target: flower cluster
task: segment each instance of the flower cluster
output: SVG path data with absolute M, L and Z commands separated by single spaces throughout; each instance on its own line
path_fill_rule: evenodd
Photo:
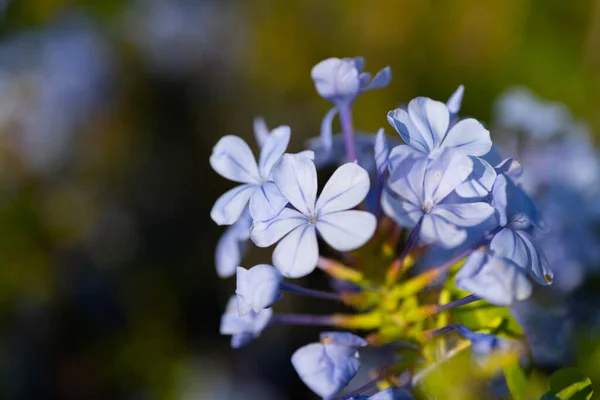
M 504 307 L 528 298 L 532 292 L 532 281 L 543 286 L 553 283 L 553 274 L 535 236 L 545 225 L 535 204 L 519 183 L 521 164 L 513 159 L 498 159 L 487 128 L 474 118 L 459 119 L 464 89 L 461 85 L 445 104 L 422 96 L 387 114 L 388 122 L 400 137 L 387 137 L 382 128 L 375 134 L 356 137 L 352 126 L 351 110 L 355 99 L 366 91 L 387 86 L 392 78 L 388 67 L 374 76 L 364 72 L 363 58 L 329 59 L 316 64 L 311 73 L 319 95 L 335 104 L 323 119 L 321 137 L 311 140 L 312 149 L 298 153 L 286 153 L 292 130 L 285 125 L 269 131 L 262 119 L 255 120 L 255 133 L 260 152 L 257 162 L 248 144 L 238 136 L 224 136 L 215 146 L 209 162 L 218 174 L 240 184 L 218 198 L 210 214 L 215 223 L 229 226 L 221 238 L 216 251 L 217 271 L 221 277 L 236 275 L 237 287 L 222 319 L 221 333 L 232 336 L 231 346 L 239 348 L 258 336 L 267 326 L 279 323 L 331 326 L 340 330 L 322 333 L 319 341 L 296 350 L 291 361 L 299 376 L 311 390 L 324 399 L 389 399 L 412 398 L 410 393 L 425 381 L 429 370 L 461 348 L 470 347 L 479 364 L 508 353 L 519 354 L 523 350 L 511 332 L 502 329 L 514 322 Z M 285 314 L 272 311 L 283 291 L 341 302 L 357 311 L 353 314 Z M 378 367 L 362 364 L 360 353 L 366 347 L 387 345 L 402 362 Z M 317 268 L 335 280 L 333 292 L 305 288 L 288 281 L 311 273 Z M 260 247 L 274 246 L 271 262 L 246 269 L 240 266 L 250 241 Z M 341 163 L 318 194 L 318 166 Z M 357 389 L 346 389 L 362 367 L 369 370 L 373 378 Z M 483 305 L 493 311 L 475 327 L 466 316 L 481 312 Z M 343 136 L 333 137 L 331 127 L 334 116 L 339 115 Z M 323 254 L 336 254 L 335 260 Z M 356 331 L 369 332 L 359 337 Z

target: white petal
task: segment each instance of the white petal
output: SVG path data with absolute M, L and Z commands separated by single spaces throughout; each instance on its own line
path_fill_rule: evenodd
M 420 230 L 420 238 L 426 243 L 436 243 L 447 249 L 455 248 L 461 244 L 466 240 L 467 235 L 465 231 L 457 229 L 454 225 L 446 221 L 441 217 L 431 214 L 426 214 L 423 218 L 422 224 Z
M 436 204 L 440 202 L 452 192 L 469 177 L 473 169 L 473 162 L 468 156 L 458 151 L 446 149 L 441 152 L 429 163 L 424 181 L 425 195 L 424 193 L 425 200 L 429 200 Z
M 370 184 L 369 176 L 365 169 L 354 163 L 346 163 L 338 168 L 332 175 L 324 187 L 316 204 L 316 210 L 319 215 L 339 211 L 350 209 L 358 205 L 366 196 L 369 190 Z
M 281 162 L 274 168 L 273 177 L 276 184 L 281 192 L 295 208 L 304 214 L 309 216 L 313 214 L 314 210 L 318 183 L 316 169 L 313 161 L 307 157 L 300 155 L 286 154 L 281 158 Z
M 260 178 L 256 161 L 249 147 L 245 141 L 238 136 L 228 135 L 221 138 L 214 147 L 210 159 L 210 163 L 213 169 L 222 176 L 232 181 L 244 183 L 260 183 Z
M 423 153 L 428 153 L 433 149 L 434 145 L 433 138 L 429 135 L 424 135 L 413 123 L 409 116 L 408 112 L 399 108 L 388 113 L 387 116 L 388 121 L 397 131 L 405 142 L 410 146 Z
M 277 187 L 274 182 L 268 182 L 257 187 L 250 199 L 249 210 L 253 220 L 258 221 L 265 221 L 277 216 L 288 203 L 287 199 L 283 196 Z
M 405 161 L 394 167 L 393 172 L 388 181 L 389 188 L 403 199 L 411 203 L 420 207 L 424 204 L 424 181 L 429 161 L 426 156 L 414 159 L 405 159 Z
M 262 148 L 264 143 L 267 139 L 269 135 L 269 131 L 265 121 L 262 117 L 256 117 L 253 122 L 255 138 L 260 148 Z
M 246 251 L 252 220 L 248 212 L 245 212 L 236 223 L 227 228 L 218 241 L 215 251 L 215 262 L 218 275 L 222 278 L 226 278 L 235 274 L 236 267 L 240 265 L 241 260 Z
M 447 132 L 449 125 L 449 119 L 450 117 L 448 109 L 445 104 L 425 97 L 419 97 L 410 101 L 408 107 L 408 112 L 412 122 L 424 137 L 429 137 L 432 144 L 430 151 L 439 146 Z
M 256 188 L 257 185 L 247 184 L 238 186 L 226 192 L 218 198 L 213 207 L 210 214 L 211 218 L 219 225 L 230 225 L 236 222 L 240 217 L 251 196 Z
M 452 95 L 446 103 L 449 111 L 452 114 L 457 114 L 460 110 L 464 94 L 464 86 L 461 84 L 457 89 Z
M 319 253 L 315 227 L 314 225 L 303 225 L 295 229 L 284 238 L 276 247 L 273 253 L 273 263 L 281 272 L 283 276 L 290 278 L 297 278 L 305 276 L 312 272 L 315 268 L 317 263 Z
M 471 117 L 460 121 L 455 125 L 453 126 L 444 139 L 440 147 L 443 148 L 456 148 L 468 155 L 478 156 L 482 156 L 486 154 L 490 151 L 492 144 L 489 131 L 479 122 Z
M 279 215 L 269 221 L 259 222 L 255 221 L 250 232 L 250 237 L 255 244 L 260 247 L 267 247 L 277 242 L 284 236 L 297 227 L 308 223 L 307 217 L 295 210 L 288 208 L 284 208 Z
M 298 152 L 297 155 L 309 158 L 310 160 L 314 160 L 315 156 L 315 155 L 314 151 L 310 150 L 303 150 L 305 151 Z
M 421 218 L 423 214 L 419 207 L 409 202 L 398 199 L 387 187 L 383 189 L 381 203 L 384 213 L 395 221 L 400 226 L 409 228 L 413 228 Z
M 344 211 L 328 214 L 323 216 L 319 216 L 317 224 L 317 230 L 322 237 L 330 246 L 339 251 L 349 251 L 360 247 L 366 243 L 372 236 L 376 227 L 376 217 L 370 213 L 365 211 L 352 210 L 350 211 Z
M 263 180 L 269 179 L 273 167 L 284 153 L 289 143 L 291 133 L 289 126 L 281 126 L 274 129 L 266 139 L 260 153 L 259 166 L 259 171 Z
M 478 225 L 488 219 L 495 211 L 491 205 L 483 202 L 476 202 L 474 203 L 448 204 L 440 204 L 434 207 L 432 214 L 438 215 L 447 221 L 455 225 L 462 227 L 472 227 Z
M 484 160 L 477 157 L 472 157 L 473 165 L 473 171 L 470 177 L 462 184 L 456 188 L 456 193 L 463 198 L 473 198 L 484 197 L 488 195 L 492 189 L 497 176 L 496 171 L 491 165 Z
M 379 177 L 383 177 L 387 172 L 390 153 L 389 145 L 387 141 L 385 133 L 383 127 L 378 132 L 376 136 L 374 147 L 374 153 L 375 161 L 377 169 L 377 173 Z
M 424 156 L 424 153 L 417 150 L 413 147 L 408 145 L 398 145 L 392 149 L 389 155 L 389 166 L 391 173 L 396 168 L 404 161 L 410 158 L 416 158 Z

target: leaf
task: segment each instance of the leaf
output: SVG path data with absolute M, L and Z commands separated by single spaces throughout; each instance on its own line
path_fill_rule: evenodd
M 591 380 L 580 372 L 575 368 L 565 368 L 555 372 L 550 378 L 549 384 L 550 386 L 550 391 L 543 396 L 541 400 L 550 400 L 554 399 L 567 400 L 588 400 L 592 398 L 593 390 Z
M 504 366 L 504 372 L 507 385 L 514 400 L 525 400 L 528 389 L 528 380 L 520 366 L 519 363 L 518 357 L 516 357 Z

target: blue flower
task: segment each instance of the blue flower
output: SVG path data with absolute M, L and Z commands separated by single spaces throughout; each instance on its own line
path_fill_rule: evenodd
M 269 308 L 260 310 L 259 312 L 249 311 L 246 315 L 240 316 L 238 310 L 238 301 L 236 296 L 232 296 L 227 304 L 225 312 L 221 318 L 220 333 L 223 335 L 232 335 L 231 344 L 232 348 L 239 348 L 247 344 L 260 335 L 260 334 L 268 324 L 272 316 L 272 310 Z
M 211 211 L 211 217 L 218 225 L 231 225 L 237 221 L 248 203 L 252 219 L 261 221 L 266 220 L 278 214 L 285 206 L 287 202 L 271 179 L 271 171 L 285 151 L 290 140 L 290 129 L 286 126 L 282 126 L 273 130 L 265 139 L 263 134 L 257 135 L 264 139 L 258 165 L 246 141 L 236 136 L 228 135 L 220 139 L 213 149 L 210 159 L 210 163 L 214 170 L 227 179 L 243 184 L 228 191 L 218 198 Z
M 280 285 L 282 278 L 278 270 L 267 264 L 259 264 L 247 270 L 239 266 L 236 271 L 237 285 L 236 290 L 238 310 L 240 316 L 246 315 L 251 310 L 258 313 L 263 309 L 268 308 L 274 303 L 282 297 L 280 291 Z
M 531 295 L 532 287 L 525 274 L 525 271 L 513 262 L 505 258 L 495 257 L 484 251 L 478 250 L 471 254 L 456 276 L 456 286 L 461 289 L 472 293 L 482 298 L 495 305 L 502 306 L 510 305 L 515 301 L 525 300 Z
M 374 153 L 375 161 L 377 172 L 378 178 L 384 177 L 387 173 L 389 161 L 390 151 L 387 139 L 385 134 L 383 128 L 381 128 L 376 135 L 374 146 Z
M 464 86 L 460 84 L 457 89 L 452 95 L 447 102 L 446 105 L 450 114 L 451 119 L 455 118 L 458 114 L 461 108 L 462 103 L 464 94 Z
M 340 102 L 351 102 L 359 94 L 364 91 L 383 87 L 387 86 L 391 79 L 391 69 L 387 67 L 379 71 L 372 80 L 369 73 L 363 72 L 364 64 L 364 60 L 361 56 L 354 58 L 329 58 L 320 62 L 314 66 L 311 72 L 311 76 L 315 84 L 318 93 L 324 98 L 337 104 Z
M 362 202 L 369 190 L 370 182 L 368 173 L 355 163 L 347 163 L 337 169 L 326 184 L 317 201 L 317 175 L 315 165 L 311 159 L 298 155 L 285 154 L 274 171 L 274 181 L 281 192 L 296 209 L 286 208 L 278 215 L 272 219 L 265 222 L 255 221 L 251 231 L 251 238 L 258 247 L 266 247 L 280 241 L 273 253 L 273 263 L 286 277 L 295 278 L 304 276 L 313 271 L 316 266 L 319 253 L 317 241 L 317 232 L 330 246 L 339 251 L 355 250 L 371 238 L 376 226 L 376 218 L 366 211 L 350 210 Z
M 247 208 L 236 222 L 227 228 L 220 238 L 216 246 L 215 257 L 216 267 L 218 275 L 222 278 L 227 278 L 235 274 L 236 267 L 240 265 L 243 255 L 245 254 L 250 236 L 250 229 L 252 225 L 252 219 Z
M 385 213 L 396 221 L 399 225 L 411 228 L 416 226 L 421 220 L 420 233 L 421 240 L 426 243 L 436 243 L 446 248 L 453 248 L 463 243 L 468 235 L 464 228 L 476 226 L 494 214 L 494 208 L 485 202 L 454 203 L 449 195 L 470 176 L 473 169 L 473 162 L 469 157 L 460 152 L 450 149 L 444 149 L 433 159 L 425 157 L 414 159 L 406 159 L 396 167 L 388 180 L 387 186 L 382 197 L 382 206 Z
M 492 144 L 489 132 L 481 123 L 472 118 L 461 120 L 449 129 L 450 121 L 450 112 L 446 104 L 424 97 L 418 97 L 409 102 L 408 111 L 398 108 L 388 113 L 388 122 L 395 128 L 407 145 L 402 145 L 393 149 L 391 157 L 400 160 L 410 156 L 418 156 L 434 154 L 441 149 L 448 148 L 458 149 L 467 155 L 476 156 L 483 156 L 490 151 Z
M 490 250 L 494 256 L 509 259 L 530 274 L 533 279 L 540 284 L 545 285 L 551 284 L 553 280 L 553 274 L 548 265 L 548 261 L 530 233 L 533 228 L 542 224 L 541 219 L 533 202 L 529 196 L 509 178 L 501 174 L 496 177 L 492 193 L 493 204 L 497 211 L 499 224 L 503 228 L 495 235 L 490 244 Z
M 366 341 L 359 337 L 349 333 L 337 332 L 322 333 L 320 342 L 306 345 L 297 350 L 292 356 L 291 361 L 300 378 L 312 391 L 325 399 L 330 399 L 342 390 L 358 372 L 360 365 L 357 349 L 367 345 Z

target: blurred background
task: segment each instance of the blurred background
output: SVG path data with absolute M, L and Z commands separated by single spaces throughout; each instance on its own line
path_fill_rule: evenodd
M 491 124 L 494 100 L 510 86 L 526 86 L 542 98 L 563 102 L 576 118 L 587 121 L 592 131 L 600 132 L 600 0 L 505 0 L 500 2 L 419 0 L 251 0 L 0 0 L 0 374 L 0 399 L 312 399 L 294 372 L 288 358 L 297 347 L 317 338 L 317 328 L 270 329 L 250 347 L 234 351 L 218 332 L 220 316 L 235 285 L 234 279 L 219 280 L 214 267 L 214 247 L 223 230 L 211 221 L 208 213 L 217 197 L 233 185 L 209 169 L 208 156 L 220 136 L 233 133 L 252 143 L 252 119 L 262 115 L 270 127 L 288 123 L 292 129 L 291 151 L 299 151 L 307 139 L 318 135 L 321 119 L 331 105 L 317 95 L 310 77 L 310 68 L 323 58 L 364 56 L 372 73 L 390 64 L 394 75 L 390 87 L 365 94 L 356 104 L 354 118 L 357 129 L 374 132 L 382 126 L 392 135 L 385 118 L 387 111 L 420 95 L 445 101 L 460 83 L 467 87 L 462 112 Z M 327 312 L 322 303 L 286 298 L 282 307 L 292 310 Z M 269 252 L 252 249 L 244 266 L 270 261 Z

